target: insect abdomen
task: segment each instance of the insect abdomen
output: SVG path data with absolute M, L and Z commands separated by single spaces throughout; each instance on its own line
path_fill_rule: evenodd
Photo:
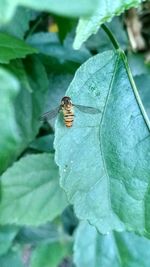
M 64 110 L 64 122 L 67 128 L 68 127 L 72 127 L 72 126 L 74 119 L 74 113 L 72 109 L 70 110 Z

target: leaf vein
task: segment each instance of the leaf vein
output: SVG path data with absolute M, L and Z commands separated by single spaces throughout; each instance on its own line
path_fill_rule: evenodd
M 102 127 L 105 115 L 107 108 L 108 103 L 110 95 L 114 80 L 117 70 L 119 59 L 119 57 L 117 56 L 114 69 L 114 74 L 113 72 L 112 78 L 110 82 L 109 88 L 105 104 L 102 114 L 101 120 L 100 123 L 100 128 L 99 133 L 100 131 L 99 140 L 100 151 L 102 158 L 102 160 L 104 168 L 106 175 L 108 187 L 110 188 L 109 174 L 108 174 L 106 161 L 105 158 L 103 150 L 102 139 Z M 110 190 L 107 190 L 109 199 L 109 206 L 110 210 L 112 210 L 111 203 Z

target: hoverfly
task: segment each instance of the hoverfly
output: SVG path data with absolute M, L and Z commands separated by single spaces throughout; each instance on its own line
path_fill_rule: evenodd
M 60 105 L 53 110 L 45 113 L 42 115 L 40 119 L 46 121 L 44 120 L 49 120 L 55 117 L 61 110 L 63 113 L 64 118 L 64 122 L 67 128 L 72 127 L 72 126 L 74 119 L 74 107 L 78 108 L 81 111 L 86 113 L 95 114 L 100 113 L 100 110 L 92 107 L 85 106 L 74 104 L 72 102 L 70 97 L 66 96 L 62 98 L 61 103 Z

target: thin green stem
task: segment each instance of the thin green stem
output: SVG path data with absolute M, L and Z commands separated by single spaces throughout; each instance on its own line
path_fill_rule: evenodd
M 148 117 L 142 102 L 139 94 L 134 80 L 129 66 L 128 63 L 126 56 L 127 55 L 125 55 L 123 50 L 121 50 L 120 53 L 126 69 L 131 85 L 133 89 L 134 94 L 136 98 L 137 102 L 139 106 L 145 121 L 150 132 L 150 121 Z
M 128 63 L 126 56 L 124 52 L 121 48 L 118 42 L 111 31 L 109 29 L 106 25 L 103 24 L 102 27 L 105 32 L 108 36 L 114 47 L 116 51 L 119 55 L 124 63 L 128 76 L 130 82 L 136 99 L 143 116 L 144 119 L 149 130 L 150 130 L 150 121 L 148 117 L 142 102 L 140 97 L 134 80 L 129 66 Z
M 119 43 L 118 42 L 112 33 L 109 29 L 105 24 L 102 24 L 101 26 L 102 28 L 108 36 L 113 45 L 115 49 L 116 50 L 120 49 Z
M 39 25 L 42 21 L 42 18 L 40 17 L 33 26 L 30 30 L 26 37 L 26 39 L 30 37 L 34 32 Z

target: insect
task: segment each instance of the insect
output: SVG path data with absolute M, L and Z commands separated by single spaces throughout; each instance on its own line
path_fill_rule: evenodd
M 100 113 L 100 110 L 92 107 L 85 106 L 74 104 L 72 102 L 70 97 L 66 96 L 62 98 L 61 103 L 60 105 L 53 110 L 45 113 L 42 115 L 40 119 L 45 121 L 49 120 L 55 117 L 61 110 L 63 113 L 64 118 L 64 122 L 67 128 L 72 127 L 74 119 L 74 107 L 78 108 L 81 111 L 86 113 L 95 114 Z

